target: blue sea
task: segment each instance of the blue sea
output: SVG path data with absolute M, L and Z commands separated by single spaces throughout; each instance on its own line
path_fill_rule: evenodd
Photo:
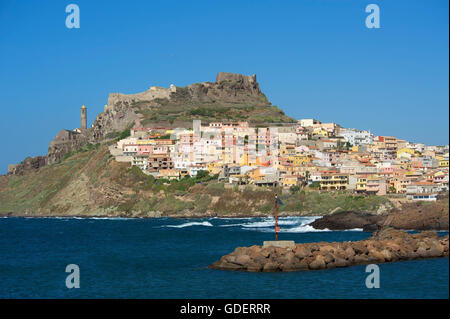
M 270 218 L 211 219 L 119 219 L 35 218 L 0 218 L 0 298 L 449 298 L 449 258 L 441 258 L 380 264 L 380 288 L 368 289 L 364 283 L 369 273 L 365 273 L 366 265 L 327 270 L 283 273 L 251 273 L 214 270 L 206 267 L 238 246 L 261 245 L 263 241 L 274 239 L 274 220 Z M 367 238 L 371 235 L 358 229 L 347 231 L 318 231 L 307 225 L 314 217 L 290 217 L 281 219 L 279 239 L 300 242 L 339 241 L 354 241 Z M 80 271 L 80 288 L 67 289 L 65 282 L 68 275 L 65 271 L 68 264 L 77 264 Z

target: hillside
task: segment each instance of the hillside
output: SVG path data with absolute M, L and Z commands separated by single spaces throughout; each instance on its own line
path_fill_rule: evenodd
M 151 87 L 143 93 L 129 94 L 114 93 L 110 94 L 105 111 L 97 116 L 91 129 L 91 142 L 97 142 L 136 123 L 146 127 L 162 126 L 167 127 L 191 127 L 193 119 L 200 119 L 206 122 L 217 121 L 247 121 L 256 125 L 275 123 L 280 124 L 297 122 L 292 118 L 286 116 L 284 112 L 276 106 L 272 105 L 261 90 L 255 75 L 251 76 L 231 73 L 218 72 L 215 82 L 207 82 L 195 83 L 182 88 L 172 85 L 168 88 L 156 87 Z
M 29 216 L 102 216 L 144 217 L 167 216 L 178 217 L 201 216 L 264 216 L 273 214 L 273 200 L 275 192 L 282 194 L 281 188 L 255 188 L 250 186 L 236 187 L 229 187 L 208 176 L 200 178 L 189 178 L 168 183 L 162 180 L 157 180 L 144 174 L 136 167 L 130 168 L 129 164 L 116 162 L 111 156 L 106 145 L 90 145 L 63 159 L 61 163 L 45 166 L 24 176 L 0 176 L 0 215 Z M 349 195 L 341 193 L 320 193 L 316 191 L 297 191 L 281 195 L 285 205 L 280 207 L 280 215 L 317 215 L 326 214 L 338 207 L 342 210 L 363 210 L 376 211 L 381 207 L 391 207 L 388 200 L 381 196 L 366 197 Z

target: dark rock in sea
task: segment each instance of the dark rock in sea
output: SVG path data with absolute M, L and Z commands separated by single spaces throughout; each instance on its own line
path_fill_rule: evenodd
M 349 229 L 359 228 L 374 229 L 376 230 L 376 226 L 380 221 L 384 219 L 383 216 L 374 214 L 368 212 L 346 211 L 342 211 L 344 212 L 339 212 L 329 215 L 324 216 L 316 220 L 309 225 L 313 226 L 316 230 L 317 229 L 344 230 Z
M 381 263 L 424 258 L 444 257 L 449 255 L 449 235 L 438 237 L 437 233 L 432 231 L 426 231 L 416 234 L 412 234 L 389 227 L 385 227 L 373 233 L 371 237 L 366 240 L 341 243 L 337 242 L 329 243 L 325 242 L 297 244 L 292 248 L 254 246 L 250 247 L 237 247 L 234 252 L 224 256 L 208 267 L 215 269 L 260 272 L 315 270 L 326 269 L 373 263 Z

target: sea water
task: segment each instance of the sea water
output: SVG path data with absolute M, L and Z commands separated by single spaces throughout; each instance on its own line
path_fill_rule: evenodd
M 274 220 L 270 218 L 240 218 L 178 219 L 160 218 L 156 219 L 50 218 L 0 218 L 0 298 L 449 298 L 449 258 L 440 258 L 380 264 L 380 288 L 367 288 L 365 284 L 367 275 L 365 265 L 326 270 L 280 273 L 254 273 L 214 270 L 206 267 L 239 246 L 261 245 L 264 240 L 274 240 Z M 317 230 L 308 225 L 315 217 L 288 217 L 280 219 L 280 240 L 293 240 L 297 242 L 342 241 L 355 241 L 367 238 L 371 235 L 358 229 L 345 231 Z M 67 267 L 70 263 L 79 266 L 80 288 L 66 288 Z

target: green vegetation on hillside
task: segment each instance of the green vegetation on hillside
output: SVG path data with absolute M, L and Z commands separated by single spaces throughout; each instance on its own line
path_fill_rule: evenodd
M 211 176 L 202 170 L 195 178 L 186 177 L 178 181 L 158 179 L 145 174 L 137 167 L 131 167 L 126 163 L 117 163 L 110 154 L 106 145 L 89 145 L 66 156 L 61 163 L 50 165 L 24 176 L 0 176 L 0 214 L 14 213 L 21 214 L 27 212 L 31 215 L 73 215 L 90 216 L 94 215 L 149 216 L 150 211 L 172 216 L 201 215 L 212 213 L 222 216 L 248 216 L 256 213 L 268 215 L 273 215 L 273 202 L 275 193 L 279 194 L 285 205 L 279 207 L 281 215 L 287 212 L 308 215 L 317 215 L 326 214 L 339 207 L 339 210 L 360 210 L 375 211 L 382 205 L 390 206 L 388 199 L 382 196 L 362 196 L 343 193 L 330 193 L 307 189 L 293 188 L 288 192 L 283 192 L 281 188 L 259 188 L 255 186 L 237 186 L 227 185 L 217 180 L 217 176 Z
M 177 88 L 177 91 L 171 97 L 171 99 L 157 99 L 150 101 L 140 101 L 132 103 L 132 108 L 143 116 L 141 122 L 144 126 L 153 123 L 172 123 L 177 120 L 187 122 L 197 119 L 205 121 L 248 121 L 252 123 L 293 123 L 295 120 L 285 115 L 283 111 L 276 106 L 272 106 L 263 93 L 257 96 L 247 96 L 247 101 L 231 101 L 224 98 L 218 98 L 204 97 L 199 100 L 193 100 L 189 94 L 187 88 Z

